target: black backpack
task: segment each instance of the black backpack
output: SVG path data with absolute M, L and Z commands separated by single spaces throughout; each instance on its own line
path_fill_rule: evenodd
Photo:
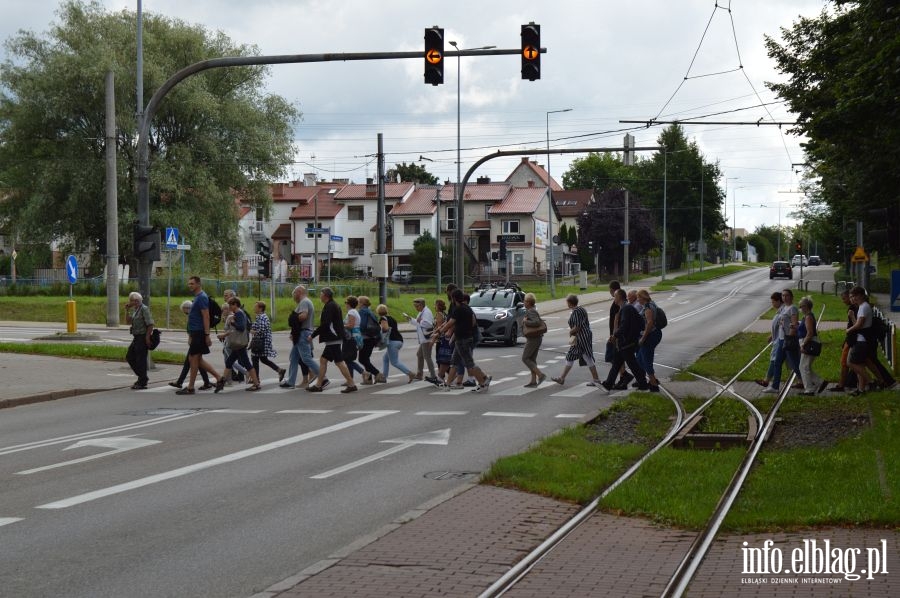
M 366 322 L 361 331 L 362 335 L 366 338 L 380 338 L 382 331 L 378 321 L 377 321 L 369 310 L 366 310 L 362 312 L 361 318 L 365 318 Z
M 654 303 L 654 307 L 656 308 L 655 315 L 655 326 L 661 330 L 667 326 L 667 317 L 665 313 L 661 307 Z
M 209 323 L 211 328 L 215 327 L 221 322 L 222 314 L 222 310 L 219 304 L 213 298 L 209 298 Z

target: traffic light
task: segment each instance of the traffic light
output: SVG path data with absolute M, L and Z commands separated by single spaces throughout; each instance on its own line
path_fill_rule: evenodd
M 507 245 L 507 241 L 505 238 L 501 238 L 499 242 L 499 261 L 506 261 L 507 257 L 507 251 L 506 253 Z
M 263 277 L 267 278 L 271 278 L 271 242 L 269 239 L 265 239 L 256 243 L 256 247 L 257 253 L 259 257 L 258 262 L 258 274 Z
M 161 258 L 161 237 L 159 229 L 151 226 L 141 225 L 135 222 L 134 231 L 133 247 L 135 256 L 150 261 L 159 261 Z
M 794 246 L 797 254 L 802 254 L 802 242 L 799 240 L 795 240 Z
M 424 37 L 425 43 L 425 50 L 424 63 L 425 69 L 424 74 L 425 84 L 438 85 L 443 83 L 444 47 L 444 29 L 436 26 L 431 28 L 426 28 Z
M 529 24 L 521 26 L 521 78 L 532 81 L 540 79 L 540 25 L 530 22 Z

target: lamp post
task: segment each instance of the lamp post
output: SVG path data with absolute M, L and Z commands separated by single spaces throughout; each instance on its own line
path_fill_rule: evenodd
M 551 298 L 555 298 L 555 244 L 553 243 L 552 222 L 553 217 L 552 180 L 550 172 L 549 115 L 552 114 L 573 111 L 572 107 L 564 109 L 546 111 L 546 131 L 547 153 L 547 170 L 548 178 L 547 182 L 548 192 L 548 236 L 547 241 L 548 245 L 550 274 L 550 290 Z
M 463 208 L 463 196 L 460 188 L 461 178 L 461 55 L 457 52 L 457 161 L 456 159 L 457 168 L 456 193 L 457 191 L 456 216 L 455 221 L 458 228 L 457 232 L 460 243 L 464 242 L 462 228 L 464 219 Z M 456 266 L 456 270 L 462 273 L 462 279 L 458 281 L 461 286 L 464 286 L 464 249 L 460 246 L 455 253 L 456 253 L 461 264 Z M 461 51 L 468 51 L 487 50 L 496 48 L 495 45 L 470 48 Z M 456 41 L 447 42 L 459 52 L 460 50 Z M 439 245 L 438 253 L 440 253 L 440 242 Z

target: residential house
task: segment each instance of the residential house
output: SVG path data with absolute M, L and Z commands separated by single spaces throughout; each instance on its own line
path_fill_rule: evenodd
M 392 222 L 393 240 L 391 255 L 396 259 L 395 263 L 408 263 L 414 242 L 427 231 L 434 237 L 438 235 L 436 218 L 438 198 L 442 187 L 431 185 L 416 185 L 412 193 L 394 205 L 390 212 L 390 218 Z
M 553 195 L 553 199 L 561 218 L 561 224 L 565 223 L 568 229 L 575 228 L 577 231 L 577 218 L 588 209 L 586 208 L 595 201 L 593 189 L 577 189 L 575 190 L 566 190 L 554 191 Z
M 530 161 L 528 157 L 522 157 L 520 162 L 507 178 L 506 182 L 514 186 L 519 187 L 540 186 L 547 187 L 549 182 L 551 188 L 554 194 L 558 191 L 562 191 L 563 187 L 554 179 L 550 176 L 545 168 L 534 161 Z

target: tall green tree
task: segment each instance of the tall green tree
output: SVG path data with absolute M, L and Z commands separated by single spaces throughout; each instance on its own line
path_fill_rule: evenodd
M 438 178 L 427 171 L 424 166 L 413 163 L 407 164 L 404 162 L 400 164 L 396 164 L 394 168 L 388 170 L 386 174 L 386 179 L 392 182 L 398 179 L 403 182 L 415 182 L 430 185 L 434 185 L 438 183 Z
M 627 188 L 632 178 L 631 169 L 624 165 L 619 155 L 610 153 L 590 153 L 586 157 L 574 159 L 563 176 L 563 186 L 567 189 L 592 189 L 598 193 L 611 189 Z
M 599 253 L 601 266 L 609 272 L 624 272 L 622 244 L 625 214 L 625 204 L 624 189 L 611 189 L 600 194 L 597 198 L 577 220 L 578 246 L 583 249 L 593 244 L 594 254 Z M 657 247 L 656 224 L 649 211 L 642 206 L 639 198 L 630 197 L 628 214 L 630 247 L 629 253 L 634 259 Z
M 25 30 L 5 42 L 9 57 L 0 70 L 0 177 L 9 191 L 0 208 L 0 218 L 13 225 L 20 240 L 45 243 L 56 242 L 69 249 L 84 250 L 96 239 L 105 237 L 105 76 L 108 71 L 115 73 L 119 214 L 119 256 L 131 255 L 131 226 L 136 214 L 135 12 L 108 13 L 99 3 L 62 2 L 54 25 L 44 36 Z M 155 226 L 178 226 L 198 251 L 233 258 L 239 254 L 236 198 L 265 210 L 269 209 L 268 183 L 284 174 L 285 166 L 293 160 L 293 126 L 300 113 L 283 98 L 262 93 L 266 67 L 245 67 L 211 70 L 183 81 L 166 97 L 150 126 L 150 220 Z M 235 45 L 224 34 L 150 13 L 144 13 L 144 106 L 154 91 L 177 70 L 198 61 L 217 57 L 259 54 L 255 47 Z
M 900 203 L 896 199 L 900 184 L 900 102 L 896 96 L 900 85 L 900 11 L 895 0 L 829 0 L 832 10 L 823 10 L 816 18 L 800 18 L 789 28 L 781 28 L 782 43 L 771 37 L 766 38 L 767 51 L 781 73 L 787 76 L 786 82 L 766 83 L 797 116 L 797 124 L 793 131 L 809 138 L 804 146 L 807 162 L 808 202 L 826 207 L 830 215 L 831 231 L 841 231 L 844 221 L 862 220 L 866 231 L 880 229 L 891 251 L 900 253 Z M 828 246 L 839 247 L 843 245 L 841 238 L 832 238 Z

